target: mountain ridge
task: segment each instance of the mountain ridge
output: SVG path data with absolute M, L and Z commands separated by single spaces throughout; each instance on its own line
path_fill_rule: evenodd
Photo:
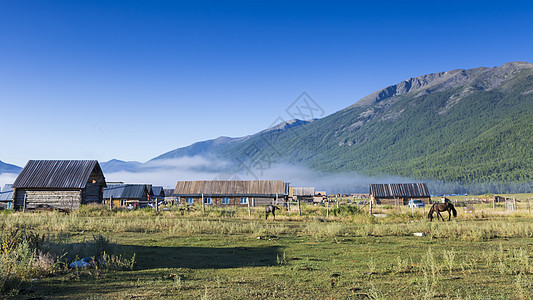
M 533 141 L 533 64 L 524 62 L 511 62 L 498 67 L 489 68 L 483 67 L 468 70 L 458 69 L 414 77 L 372 93 L 344 109 L 306 125 L 280 132 L 263 132 L 232 143 L 223 148 L 213 148 L 203 153 L 209 156 L 241 162 L 245 160 L 252 162 L 265 161 L 265 157 L 275 156 L 277 162 L 286 164 L 303 165 L 314 170 L 333 173 L 354 171 L 369 176 L 395 175 L 421 180 L 431 180 L 464 184 L 523 183 L 533 190 L 533 157 L 531 151 Z M 246 151 L 253 148 L 259 151 Z

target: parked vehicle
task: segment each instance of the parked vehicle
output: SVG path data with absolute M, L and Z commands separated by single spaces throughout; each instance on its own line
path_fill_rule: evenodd
M 413 199 L 415 200 L 411 200 L 408 202 L 408 206 L 411 208 L 417 208 L 424 207 L 425 205 L 425 204 L 422 200 L 418 199 Z

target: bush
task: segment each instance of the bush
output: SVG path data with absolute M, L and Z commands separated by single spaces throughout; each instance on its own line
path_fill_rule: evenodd
M 343 206 L 339 206 L 339 208 L 334 208 L 332 211 L 333 215 L 336 216 L 348 216 L 357 214 L 361 213 L 361 211 L 357 206 L 347 205 L 341 205 Z

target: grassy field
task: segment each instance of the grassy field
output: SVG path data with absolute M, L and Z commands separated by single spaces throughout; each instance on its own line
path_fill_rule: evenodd
M 463 299 L 532 299 L 533 282 L 533 218 L 525 205 L 519 205 L 519 211 L 511 212 L 485 204 L 479 204 L 474 215 L 459 212 L 459 217 L 451 222 L 428 222 L 425 217 L 426 209 L 377 207 L 376 211 L 387 216 L 374 218 L 364 211 L 345 210 L 331 211 L 328 219 L 324 207 L 304 206 L 302 217 L 294 210 L 281 212 L 275 220 L 265 220 L 260 209 L 255 209 L 249 217 L 247 210 L 221 210 L 213 208 L 184 213 L 174 209 L 157 213 L 150 210 L 124 211 L 110 211 L 102 207 L 86 207 L 69 214 L 54 212 L 0 214 L 3 242 L 8 231 L 24 230 L 40 237 L 40 247 L 53 254 L 53 268 L 37 272 L 35 263 L 26 273 L 22 272 L 19 281 L 4 281 L 3 297 L 22 299 L 48 298 L 61 299 L 151 299 L 155 298 L 184 299 L 233 299 L 300 298 L 323 299 L 417 299 L 440 298 Z M 64 263 L 86 255 L 100 256 L 103 249 L 114 258 L 89 269 L 70 269 Z M 2 276 L 7 276 L 7 260 L 17 252 L 3 252 Z M 33 260 L 42 260 L 43 253 Z M 421 237 L 413 233 L 424 233 Z

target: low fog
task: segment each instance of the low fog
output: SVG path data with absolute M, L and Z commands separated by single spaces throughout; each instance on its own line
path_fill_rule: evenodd
M 19 174 L 5 173 L 0 173 L 0 189 L 2 189 L 3 188 L 5 184 L 12 184 L 15 180 L 18 175 Z
M 199 180 L 281 180 L 289 183 L 293 186 L 303 187 L 308 186 L 315 187 L 317 191 L 326 191 L 330 193 L 369 193 L 369 183 L 394 183 L 413 182 L 409 179 L 397 177 L 376 178 L 361 176 L 356 173 L 332 174 L 327 174 L 311 170 L 305 167 L 279 164 L 273 164 L 267 168 L 265 166 L 261 169 L 251 168 L 233 172 L 229 170 L 239 167 L 229 162 L 216 159 L 211 159 L 204 157 L 196 156 L 194 157 L 185 157 L 180 159 L 151 161 L 147 163 L 137 172 L 119 172 L 107 173 L 104 169 L 106 181 L 115 181 L 129 183 L 150 183 L 154 185 L 160 185 L 166 188 L 175 188 L 176 181 Z

